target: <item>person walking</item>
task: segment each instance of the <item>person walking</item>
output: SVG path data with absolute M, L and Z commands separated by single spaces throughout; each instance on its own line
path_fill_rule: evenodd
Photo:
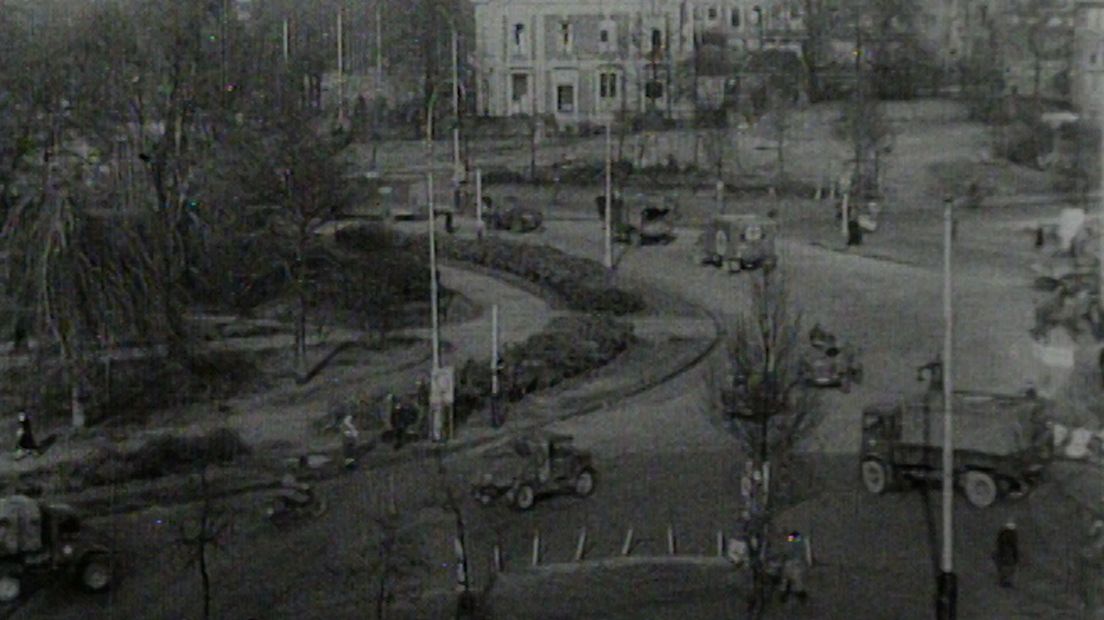
M 17 443 L 15 453 L 15 459 L 19 460 L 29 455 L 38 457 L 41 453 L 41 449 L 34 437 L 29 416 L 26 411 L 21 411 L 18 415 L 18 426 L 16 434 Z
M 787 543 L 782 566 L 782 577 L 781 592 L 782 600 L 786 601 L 791 593 L 801 602 L 805 602 L 808 596 L 805 587 L 805 577 L 808 561 L 804 540 L 799 532 L 793 530 L 787 537 Z
M 996 547 L 993 558 L 997 568 L 999 583 L 1003 588 L 1012 588 L 1014 575 L 1019 561 L 1018 540 L 1018 535 L 1015 522 L 1010 518 L 997 535 Z
M 346 414 L 343 419 L 341 429 L 343 440 L 343 448 L 344 464 L 346 468 L 352 468 L 356 462 L 356 450 L 359 433 L 354 421 L 352 414 Z

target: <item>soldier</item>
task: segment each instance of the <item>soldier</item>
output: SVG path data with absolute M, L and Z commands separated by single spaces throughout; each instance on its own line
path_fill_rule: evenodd
M 34 437 L 29 416 L 25 411 L 21 411 L 18 415 L 17 444 L 15 454 L 16 460 L 21 459 L 27 455 L 38 456 L 41 454 L 41 449 Z
M 997 568 L 1000 587 L 1013 588 L 1013 579 L 1019 558 L 1018 547 L 1018 536 L 1015 522 L 1010 518 L 998 533 L 994 558 Z

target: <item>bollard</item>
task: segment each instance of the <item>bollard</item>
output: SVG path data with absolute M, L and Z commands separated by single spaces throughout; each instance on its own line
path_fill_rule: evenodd
M 633 538 L 633 528 L 629 527 L 626 534 L 622 548 L 622 555 L 625 556 L 629 555 L 632 546 Z
M 675 538 L 674 532 L 673 525 L 669 525 L 667 529 L 667 534 L 668 550 L 670 555 L 675 555 L 676 551 Z
M 585 548 L 587 535 L 586 529 L 584 526 L 580 531 L 574 558 L 574 561 L 578 562 L 581 561 L 585 552 Z
M 494 573 L 502 572 L 503 568 L 501 550 L 500 546 L 497 543 L 493 548 L 493 563 Z
M 532 557 L 531 564 L 535 567 L 539 565 L 540 547 L 540 541 L 539 530 L 535 530 L 534 535 L 532 549 Z
M 722 531 L 718 529 L 716 538 L 718 555 L 720 557 L 724 557 L 725 553 L 724 536 Z
M 811 539 L 811 534 L 804 537 L 805 557 L 808 566 L 811 567 L 813 566 L 814 557 L 812 552 Z

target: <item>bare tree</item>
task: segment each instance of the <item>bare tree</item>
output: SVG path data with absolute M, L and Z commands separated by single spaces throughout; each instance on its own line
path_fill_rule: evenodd
M 774 516 L 792 497 L 792 479 L 787 475 L 799 444 L 809 436 L 822 416 L 817 400 L 801 374 L 801 319 L 786 289 L 784 272 L 763 270 L 756 273 L 751 283 L 750 308 L 736 322 L 728 340 L 727 354 L 730 382 L 721 388 L 721 402 L 732 433 L 749 462 L 749 479 L 754 481 L 746 494 L 746 542 L 749 550 L 752 581 L 748 604 L 753 617 L 763 617 L 770 599 L 769 580 L 769 541 Z
M 181 524 L 177 543 L 186 554 L 188 565 L 197 569 L 201 581 L 202 615 L 203 620 L 212 618 L 211 608 L 212 598 L 212 582 L 210 570 L 210 563 L 213 553 L 224 546 L 226 537 L 233 524 L 230 514 L 214 503 L 209 483 L 207 466 L 204 462 L 200 467 L 197 477 L 199 483 L 201 499 L 194 522 Z

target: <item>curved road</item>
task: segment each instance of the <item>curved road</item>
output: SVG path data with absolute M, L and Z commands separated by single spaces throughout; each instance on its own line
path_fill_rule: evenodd
M 811 575 L 812 603 L 778 617 L 930 618 L 933 550 L 937 550 L 938 499 L 919 492 L 872 498 L 859 491 L 852 454 L 858 439 L 858 414 L 863 403 L 916 389 L 915 367 L 937 354 L 941 343 L 940 273 L 784 242 L 784 264 L 809 323 L 816 320 L 865 350 L 866 383 L 848 395 L 825 394 L 826 417 L 808 453 L 790 472 L 807 499 L 786 512 L 779 526 L 800 528 L 812 537 L 818 565 Z M 739 459 L 732 441 L 712 422 L 706 405 L 707 364 L 604 412 L 555 425 L 597 454 L 600 480 L 597 493 L 590 499 L 558 498 L 543 502 L 528 514 L 464 503 L 473 576 L 480 583 L 486 578 L 493 545 L 501 545 L 508 567 L 528 562 L 534 532 L 541 536 L 543 561 L 566 561 L 572 556 L 579 527 L 588 527 L 591 557 L 616 555 L 627 527 L 635 529 L 639 553 L 664 553 L 668 523 L 675 527 L 680 553 L 714 553 L 717 530 L 732 534 L 739 511 L 737 476 Z M 432 463 L 419 463 L 384 472 L 362 472 L 322 485 L 333 506 L 323 519 L 288 532 L 272 532 L 257 517 L 260 498 L 243 496 L 234 502 L 238 526 L 214 561 L 217 617 L 362 618 L 371 605 L 372 554 L 366 543 L 379 530 L 373 521 L 392 482 L 403 491 L 403 508 L 441 502 L 441 487 Z M 1053 488 L 1043 487 L 1027 499 L 981 511 L 955 506 L 961 618 L 1068 617 L 1074 590 L 1069 548 L 1054 549 L 1055 532 L 1072 531 L 1076 517 L 1061 505 Z M 1031 316 L 1030 296 L 1020 276 L 973 264 L 957 276 L 959 387 L 1020 390 L 1032 366 L 1026 332 Z M 172 544 L 179 514 L 148 512 L 116 520 L 128 575 L 113 596 L 93 599 L 101 617 L 196 618 L 199 581 Z M 744 279 L 695 265 L 691 235 L 685 232 L 674 245 L 633 250 L 621 258 L 619 272 L 669 289 L 718 312 L 732 313 L 746 298 Z M 988 556 L 995 531 L 1009 514 L 1019 518 L 1025 563 L 1017 591 L 998 590 Z M 450 586 L 450 521 L 434 510 L 432 522 L 416 526 L 429 537 L 433 574 L 425 586 L 435 590 Z M 543 240 L 572 252 L 599 258 L 601 249 L 598 225 L 585 222 L 551 222 Z M 89 600 L 51 595 L 36 597 L 16 618 L 88 618 Z M 478 456 L 450 458 L 449 473 L 461 480 L 476 471 Z

